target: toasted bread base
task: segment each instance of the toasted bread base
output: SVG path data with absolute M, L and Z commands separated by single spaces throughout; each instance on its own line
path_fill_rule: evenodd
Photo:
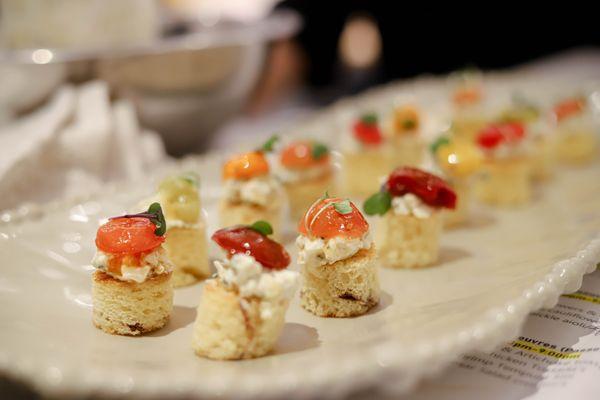
M 204 226 L 196 228 L 176 227 L 168 228 L 164 245 L 169 258 L 174 265 L 172 283 L 174 287 L 180 287 L 193 284 L 210 276 L 210 270 L 209 261 L 207 253 L 207 246 Z
M 568 164 L 578 165 L 587 163 L 594 159 L 598 154 L 598 138 L 594 131 L 569 131 L 567 132 L 561 132 L 557 135 L 556 154 L 559 161 Z
M 283 196 L 278 196 L 272 203 L 265 207 L 247 203 L 233 203 L 222 199 L 219 205 L 220 223 L 220 227 L 228 227 L 238 225 L 250 225 L 259 220 L 269 221 L 274 231 L 273 236 L 275 240 L 281 239 L 282 232 Z
M 234 360 L 260 357 L 267 354 L 272 350 L 280 335 L 284 324 L 288 301 L 282 297 L 276 304 L 271 304 L 272 313 L 269 319 L 261 319 L 261 307 L 264 300 L 257 298 L 242 298 L 237 292 L 227 289 L 216 279 L 211 279 L 206 282 L 197 312 L 192 341 L 192 348 L 198 356 L 219 360 Z
M 412 134 L 399 135 L 395 135 L 392 140 L 393 152 L 391 156 L 391 162 L 389 172 L 396 167 L 405 166 L 419 167 L 423 160 L 425 153 L 425 144 L 418 134 Z
M 370 249 L 360 251 L 350 258 L 326 265 L 318 266 L 302 266 L 301 274 L 303 279 L 303 284 L 300 294 L 302 307 L 313 314 L 323 317 L 350 317 L 364 314 L 378 303 L 380 294 L 376 252 L 373 245 Z
M 504 206 L 518 206 L 528 203 L 531 199 L 532 195 L 531 172 L 531 163 L 529 159 L 520 159 L 496 160 L 487 160 L 482 166 L 475 180 L 473 189 L 475 197 L 480 201 L 491 205 Z
M 294 223 L 300 220 L 308 209 L 315 201 L 323 196 L 325 192 L 335 193 L 335 184 L 332 172 L 319 178 L 297 182 L 289 182 L 284 185 L 289 201 L 290 215 Z
M 454 228 L 464 224 L 468 220 L 471 202 L 471 195 L 470 182 L 465 178 L 460 179 L 456 178 L 449 181 L 457 196 L 456 206 L 455 209 L 445 209 L 441 211 L 442 215 L 443 223 L 444 228 Z
M 169 319 L 172 308 L 173 298 L 173 290 L 171 282 L 171 273 L 163 274 L 151 278 L 142 283 L 123 281 L 117 279 L 101 271 L 96 270 L 93 275 L 92 284 L 93 314 L 93 322 L 96 327 L 110 334 L 132 336 L 136 336 L 157 330 L 165 326 Z
M 384 149 L 378 150 L 369 150 L 358 152 L 349 152 L 344 154 L 343 161 L 343 189 L 345 195 L 364 197 L 371 195 L 379 190 L 380 182 L 380 178 L 388 175 L 392 168 L 392 163 L 390 159 L 390 153 Z
M 420 268 L 429 266 L 437 261 L 439 250 L 439 238 L 442 227 L 442 214 L 435 212 L 430 217 L 421 219 L 411 215 L 397 215 L 390 211 L 383 216 L 378 225 L 375 238 L 379 251 L 379 257 L 382 266 L 395 269 L 408 268 Z
M 555 162 L 556 152 L 556 139 L 549 135 L 544 135 L 534 139 L 534 152 L 531 161 L 531 175 L 534 180 L 543 180 L 548 178 L 552 175 Z
M 456 110 L 452 122 L 452 131 L 455 136 L 459 138 L 463 138 L 469 141 L 474 140 L 478 132 L 488 124 L 488 117 L 477 108 L 473 109 L 470 108 L 466 110 L 460 109 Z

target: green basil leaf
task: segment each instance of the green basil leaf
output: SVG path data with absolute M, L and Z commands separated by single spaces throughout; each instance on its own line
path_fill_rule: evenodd
M 352 212 L 352 208 L 349 200 L 345 200 L 333 203 L 333 205 L 334 209 L 339 213 L 344 215 L 349 214 Z
M 272 135 L 259 149 L 259 151 L 268 152 L 274 151 L 273 150 L 274 146 L 277 141 L 279 140 L 279 136 L 277 135 Z
M 315 142 L 312 147 L 312 151 L 311 155 L 314 160 L 318 160 L 323 157 L 329 153 L 329 150 L 327 146 L 321 143 L 317 143 Z
M 265 236 L 267 236 L 273 233 L 273 229 L 269 222 L 263 220 L 259 220 L 250 225 L 249 228 L 258 232 Z
M 363 206 L 364 212 L 368 215 L 384 215 L 391 207 L 391 195 L 386 191 L 381 191 L 376 193 L 370 197 L 366 200 Z
M 435 154 L 438 150 L 441 147 L 449 144 L 450 143 L 450 139 L 446 136 L 439 136 L 432 144 L 431 142 L 430 149 L 431 153 Z
M 364 124 L 371 125 L 377 124 L 378 120 L 378 118 L 376 114 L 374 113 L 370 113 L 363 115 L 361 118 L 361 120 Z
M 163 236 L 166 232 L 166 227 L 167 229 L 165 218 L 161 206 L 158 202 L 155 202 L 150 205 L 148 209 L 148 214 L 152 214 L 151 221 L 155 224 L 156 228 L 154 233 L 158 236 Z

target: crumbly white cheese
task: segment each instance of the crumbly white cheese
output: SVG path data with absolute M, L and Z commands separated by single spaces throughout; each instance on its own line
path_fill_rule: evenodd
M 362 249 L 369 249 L 372 244 L 372 238 L 369 231 L 359 238 L 352 238 L 336 237 L 326 240 L 319 238 L 312 239 L 300 234 L 296 240 L 296 244 L 299 250 L 298 257 L 298 264 L 311 266 L 318 265 L 332 264 L 340 260 L 351 257 Z
M 174 267 L 168 258 L 165 250 L 161 247 L 158 248 L 141 258 L 139 266 L 132 266 L 125 264 L 121 264 L 121 274 L 116 274 L 108 270 L 108 265 L 111 255 L 100 250 L 97 250 L 92 261 L 92 266 L 108 274 L 117 279 L 124 281 L 133 281 L 141 283 L 150 277 L 170 272 Z
M 140 283 L 144 282 L 147 278 L 150 272 L 150 266 L 146 265 L 142 267 L 138 267 L 125 265 L 121 265 L 121 276 L 122 280 L 129 281 L 134 281 Z
M 271 318 L 273 307 L 277 306 L 278 301 L 282 299 L 291 299 L 295 292 L 298 282 L 298 273 L 293 271 L 285 270 L 271 270 L 263 267 L 254 257 L 244 254 L 235 254 L 230 259 L 226 259 L 222 261 L 215 261 L 215 266 L 219 277 L 226 286 L 233 286 L 237 288 L 241 297 L 245 298 L 252 297 L 258 297 L 262 299 L 261 308 L 261 318 L 266 319 Z
M 434 208 L 426 204 L 417 196 L 411 193 L 400 196 L 392 197 L 392 208 L 395 215 L 412 216 L 421 219 L 429 218 L 435 211 Z
M 258 205 L 265 206 L 272 202 L 280 191 L 281 184 L 277 180 L 270 176 L 264 176 L 245 180 L 240 180 L 230 179 L 225 181 L 223 187 L 224 193 L 224 197 L 231 202 L 244 202 Z

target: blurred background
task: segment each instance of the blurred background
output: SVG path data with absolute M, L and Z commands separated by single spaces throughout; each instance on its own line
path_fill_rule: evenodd
M 98 183 L 115 178 L 135 178 L 164 159 L 216 149 L 229 149 L 256 136 L 264 137 L 290 125 L 335 100 L 385 82 L 427 74 L 443 74 L 463 68 L 500 69 L 571 52 L 599 56 L 600 33 L 581 7 L 563 7 L 552 15 L 499 3 L 476 9 L 387 1 L 231 0 L 0 0 L 0 149 L 5 149 L 0 167 L 0 182 L 22 182 L 23 173 L 14 173 L 16 167 L 40 171 L 61 164 L 68 173 L 57 173 L 58 178 L 39 180 L 39 187 L 79 186 L 92 186 L 90 176 Z M 4 200 L 0 208 L 16 204 L 17 200 Z

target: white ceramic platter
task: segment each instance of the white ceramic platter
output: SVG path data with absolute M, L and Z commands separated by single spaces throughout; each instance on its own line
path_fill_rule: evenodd
M 347 319 L 321 319 L 302 310 L 296 298 L 291 304 L 283 333 L 274 354 L 260 359 L 235 362 L 217 362 L 195 357 L 190 345 L 195 309 L 202 294 L 202 285 L 176 290 L 172 320 L 166 328 L 141 338 L 110 336 L 96 329 L 91 322 L 90 274 L 96 228 L 104 217 L 121 214 L 153 189 L 149 181 L 119 185 L 86 199 L 66 201 L 0 214 L 0 253 L 3 265 L 0 277 L 0 368 L 4 374 L 29 382 L 45 394 L 62 396 L 91 394 L 263 398 L 278 397 L 332 397 L 373 386 L 392 392 L 404 391 L 418 379 L 440 370 L 461 355 L 474 350 L 488 351 L 516 336 L 528 312 L 553 305 L 561 293 L 578 289 L 583 275 L 593 270 L 600 257 L 600 162 L 581 169 L 561 169 L 551 181 L 540 187 L 532 204 L 522 209 L 503 211 L 476 207 L 471 225 L 443 234 L 440 262 L 432 268 L 414 271 L 381 270 L 382 304 L 363 317 Z M 216 229 L 215 206 L 219 194 L 218 177 L 222 155 L 186 160 L 175 168 L 194 169 L 203 176 L 202 196 L 209 222 L 209 231 Z M 322 115 L 310 125 L 316 135 L 333 115 Z

